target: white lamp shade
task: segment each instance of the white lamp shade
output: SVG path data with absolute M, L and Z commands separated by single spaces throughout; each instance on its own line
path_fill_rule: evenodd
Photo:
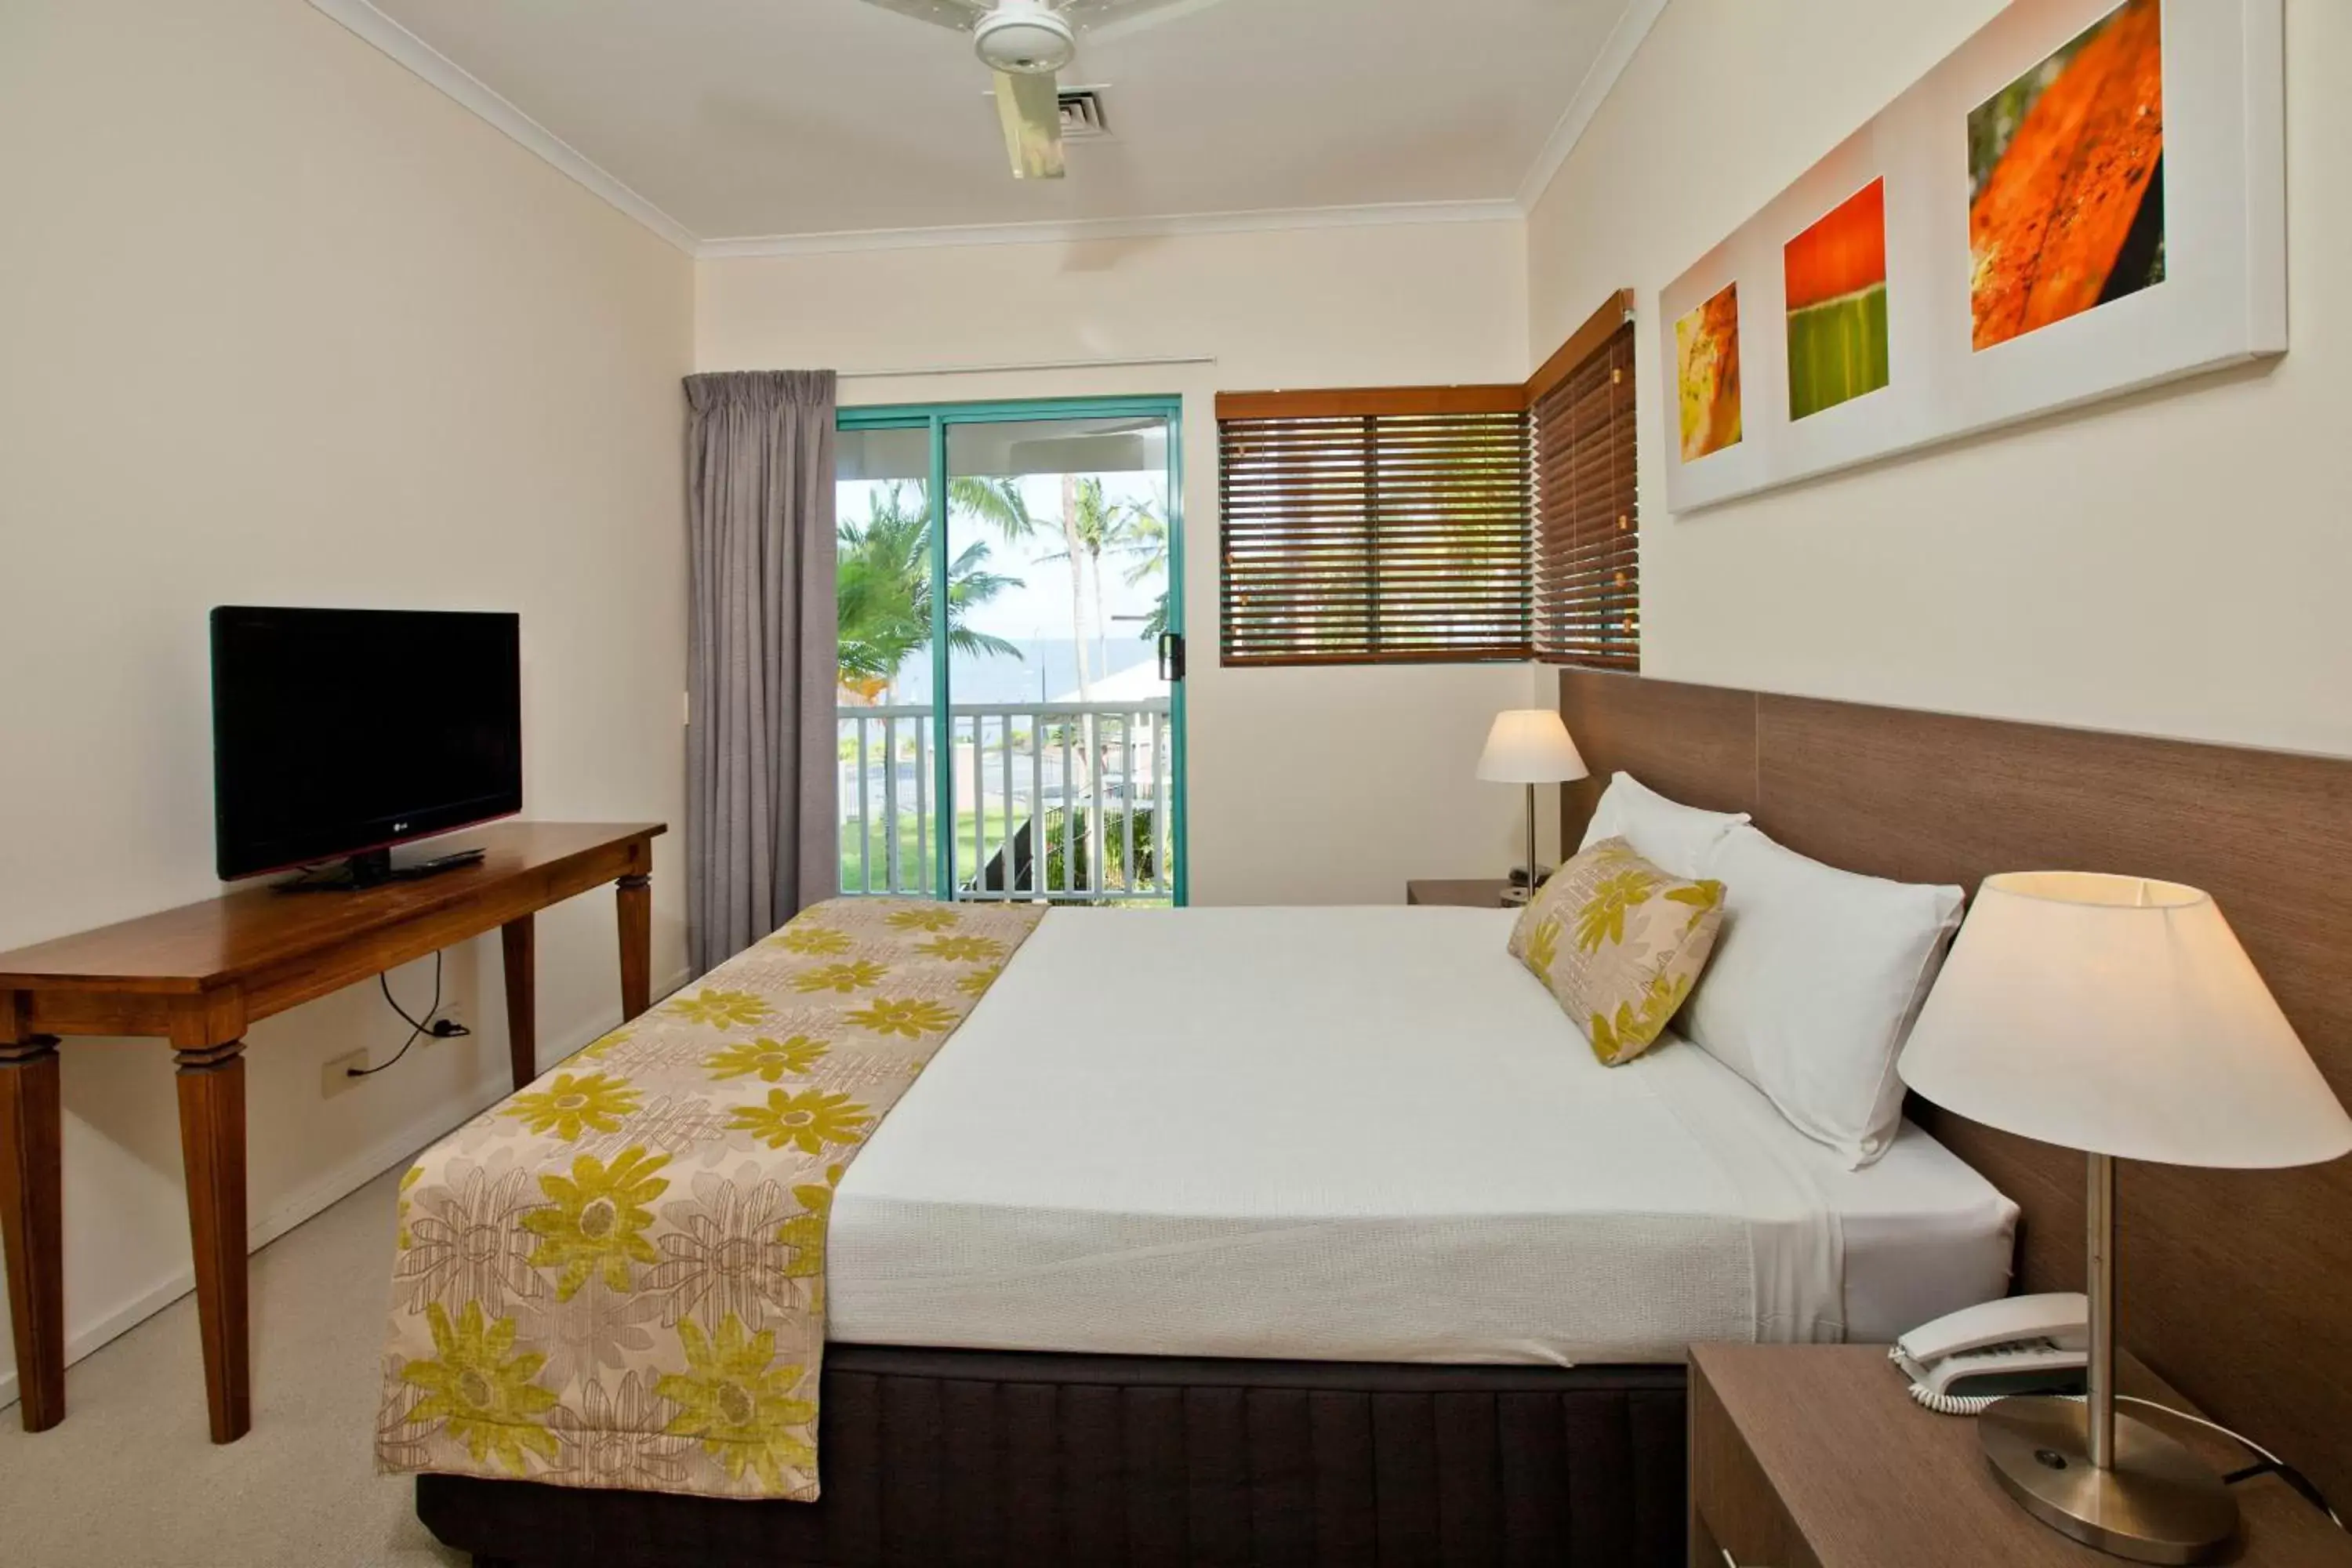
M 1503 710 L 1493 722 L 1475 775 L 1485 781 L 1520 784 L 1560 783 L 1582 779 L 1590 774 L 1558 712 L 1545 709 Z
M 2352 1124 L 2209 895 L 2180 884 L 2084 873 L 2039 872 L 1998 875 L 1985 880 L 1899 1059 L 1902 1079 L 1931 1102 L 1990 1126 L 2088 1153 L 2193 1166 L 2271 1168 L 2322 1163 L 2352 1152 Z

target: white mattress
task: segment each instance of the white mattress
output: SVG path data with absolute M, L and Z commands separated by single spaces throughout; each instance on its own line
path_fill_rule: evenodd
M 1693 1047 L 1670 1041 L 1625 1068 L 1602 1068 L 1540 984 L 1504 952 L 1509 912 L 1423 908 L 1054 911 L 842 1178 L 828 1238 L 828 1334 L 838 1342 L 1078 1352 L 1468 1363 L 1675 1360 L 1692 1341 L 1876 1339 L 2005 1290 L 2016 1208 L 1973 1172 L 1910 1126 L 1879 1163 L 1856 1173 L 1792 1130 L 1758 1092 Z

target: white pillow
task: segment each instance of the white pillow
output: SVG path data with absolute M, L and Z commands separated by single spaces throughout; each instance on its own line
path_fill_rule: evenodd
M 1874 1162 L 1889 1145 L 1900 1121 L 1903 1089 L 1894 1065 L 1958 921 L 1965 894 L 1959 887 L 1903 884 L 1841 870 L 1789 850 L 1750 826 L 1739 826 L 1711 846 L 1701 875 L 1724 883 L 1726 910 L 1709 967 L 1676 1022 L 1675 1030 L 1759 1087 L 1799 1131 L 1835 1150 L 1857 1169 Z
M 1643 858 L 1679 879 L 1693 880 L 1707 876 L 1697 868 L 1707 852 L 1722 837 L 1751 820 L 1746 813 L 1718 813 L 1685 805 L 1650 790 L 1626 773 L 1617 771 L 1598 803 L 1579 850 L 1610 837 L 1624 837 Z

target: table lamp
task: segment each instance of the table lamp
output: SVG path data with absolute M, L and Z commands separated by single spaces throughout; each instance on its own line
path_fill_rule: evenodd
M 1571 782 L 1590 775 L 1559 714 L 1547 708 L 1504 710 L 1495 719 L 1475 772 L 1483 781 L 1522 784 L 1526 786 L 1527 894 L 1532 896 L 1537 876 L 1536 784 Z
M 2087 1153 L 2087 1398 L 2014 1397 L 1996 1402 L 1979 1415 L 1980 1444 L 2003 1487 L 2036 1518 L 2085 1544 L 2136 1562 L 2210 1563 L 2229 1548 L 2238 1522 L 2236 1501 L 2209 1468 L 2168 1436 L 2114 1409 L 2116 1160 L 2133 1159 L 2198 1167 L 2275 1168 L 2327 1162 L 2352 1151 L 2352 1124 L 2209 895 L 2190 887 L 2129 877 L 2035 871 L 1986 879 L 1899 1059 L 1902 1079 L 1931 1102 L 1989 1126 Z

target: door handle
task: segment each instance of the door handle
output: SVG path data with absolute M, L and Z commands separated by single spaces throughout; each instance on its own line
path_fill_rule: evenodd
M 1163 632 L 1158 641 L 1158 673 L 1160 680 L 1171 682 L 1181 681 L 1185 677 L 1185 643 L 1182 635 L 1171 632 Z

